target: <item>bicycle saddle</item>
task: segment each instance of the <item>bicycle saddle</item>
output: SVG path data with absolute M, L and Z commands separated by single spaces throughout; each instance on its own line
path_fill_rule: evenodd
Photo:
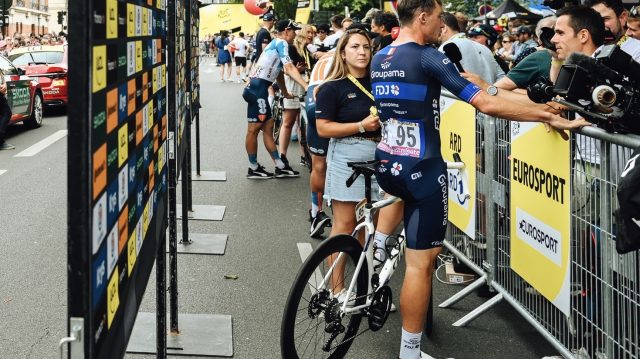
M 375 174 L 376 168 L 380 161 L 378 160 L 369 160 L 371 161 L 357 162 L 347 162 L 348 167 L 352 168 L 353 172 L 347 181 L 347 187 L 350 187 L 355 181 L 360 174 L 365 175 L 365 178 L 370 178 Z

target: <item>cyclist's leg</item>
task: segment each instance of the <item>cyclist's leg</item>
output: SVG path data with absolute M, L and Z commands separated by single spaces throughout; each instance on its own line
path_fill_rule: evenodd
M 282 160 L 278 152 L 277 147 L 273 138 L 274 137 L 269 134 L 273 133 L 274 120 L 271 118 L 262 125 L 263 135 L 263 139 L 264 145 L 271 157 L 274 163 L 277 168 L 282 169 L 286 167 L 286 164 Z
M 402 221 L 404 205 L 401 201 L 382 208 L 379 211 L 376 227 L 374 242 L 375 249 L 374 253 L 374 257 L 379 263 L 383 263 L 386 259 L 387 255 L 385 246 L 387 238 L 393 233 L 400 223 Z

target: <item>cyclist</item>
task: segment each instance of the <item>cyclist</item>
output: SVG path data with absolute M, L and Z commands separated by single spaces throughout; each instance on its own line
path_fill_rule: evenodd
M 404 201 L 404 222 L 407 242 L 405 275 L 400 297 L 402 324 L 402 336 L 400 350 L 400 359 L 414 359 L 428 356 L 420 351 L 421 334 L 430 297 L 431 282 L 435 260 L 441 249 L 447 223 L 448 197 L 446 166 L 440 152 L 439 121 L 439 99 L 441 86 L 486 114 L 522 121 L 536 121 L 545 122 L 558 129 L 569 129 L 589 125 L 585 120 L 569 121 L 544 110 L 545 106 L 523 106 L 503 99 L 495 87 L 486 92 L 462 78 L 448 58 L 431 45 L 437 41 L 443 26 L 440 16 L 442 12 L 441 0 L 405 0 L 398 3 L 398 14 L 401 27 L 399 35 L 395 42 L 378 52 L 374 57 L 371 68 L 372 85 L 380 118 L 383 122 L 382 140 L 376 149 L 376 158 L 381 161 L 376 174 L 380 186 L 388 193 L 401 197 Z
M 268 171 L 257 162 L 257 136 L 261 130 L 267 134 L 272 134 L 274 123 L 272 116 L 271 108 L 268 102 L 268 87 L 277 80 L 286 98 L 293 97 L 286 91 L 282 70 L 286 72 L 289 76 L 306 90 L 307 84 L 291 61 L 288 52 L 288 46 L 292 43 L 295 36 L 295 30 L 300 29 L 300 25 L 292 20 L 280 20 L 277 25 L 277 38 L 271 41 L 257 61 L 248 86 L 244 89 L 243 97 L 248 104 L 247 109 L 248 126 L 245 143 L 250 165 L 248 170 L 247 179 L 264 179 L 273 178 L 274 174 Z M 275 178 L 298 177 L 299 173 L 283 162 L 278 153 L 273 136 L 269 135 L 262 135 L 265 147 L 269 152 L 276 166 L 275 173 Z

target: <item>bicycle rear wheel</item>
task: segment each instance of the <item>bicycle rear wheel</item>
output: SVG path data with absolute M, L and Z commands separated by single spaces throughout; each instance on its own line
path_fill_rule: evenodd
M 321 358 L 343 358 L 357 335 L 363 314 L 359 312 L 346 314 L 340 319 L 341 305 L 333 295 L 343 287 L 347 288 L 355 275 L 354 271 L 362 251 L 362 247 L 356 239 L 348 235 L 339 235 L 323 241 L 304 263 L 290 291 L 285 307 L 281 328 L 281 356 L 286 359 Z M 355 306 L 362 305 L 366 302 L 368 272 L 366 261 L 357 275 L 356 297 L 352 299 Z M 328 260 L 342 252 L 341 261 L 345 263 L 344 280 L 328 279 L 326 285 L 321 285 L 331 266 Z M 341 330 L 336 330 L 336 321 L 342 326 Z

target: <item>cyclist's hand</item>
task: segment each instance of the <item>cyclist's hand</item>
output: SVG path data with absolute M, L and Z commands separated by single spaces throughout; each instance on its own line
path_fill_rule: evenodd
M 369 132 L 374 131 L 380 128 L 380 120 L 378 116 L 369 115 L 369 116 L 365 118 L 362 122 L 364 129 Z

